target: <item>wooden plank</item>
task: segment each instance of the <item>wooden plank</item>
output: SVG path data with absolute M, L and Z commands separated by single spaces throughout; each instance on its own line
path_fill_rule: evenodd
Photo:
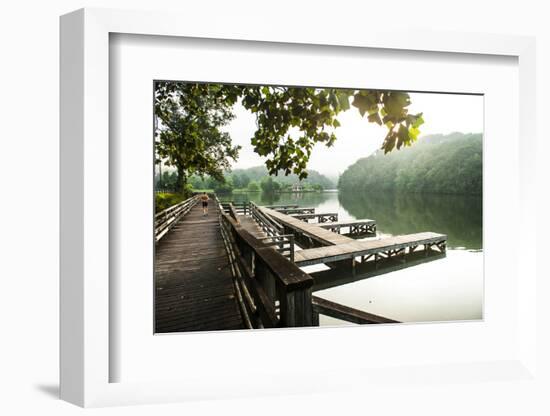
M 399 323 L 399 321 L 394 320 L 366 312 L 353 308 L 315 296 L 312 296 L 312 300 L 313 310 L 318 313 L 338 319 L 359 324 L 371 324 L 394 323 Z

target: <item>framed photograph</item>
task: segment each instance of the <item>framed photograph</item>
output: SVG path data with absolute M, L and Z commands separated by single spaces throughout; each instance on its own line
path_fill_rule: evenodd
M 409 33 L 373 27 L 361 36 L 345 31 L 327 40 L 325 32 L 277 31 L 275 27 L 253 28 L 246 36 L 235 35 L 229 26 L 206 27 L 194 21 L 182 26 L 179 17 L 171 14 L 85 9 L 61 17 L 61 398 L 84 407 L 292 393 L 316 393 L 360 386 L 376 389 L 380 384 L 443 381 L 524 380 L 534 373 L 536 305 L 532 302 L 536 278 L 529 242 L 534 241 L 533 190 L 528 182 L 536 161 L 528 146 L 534 139 L 534 90 L 534 39 L 504 35 Z

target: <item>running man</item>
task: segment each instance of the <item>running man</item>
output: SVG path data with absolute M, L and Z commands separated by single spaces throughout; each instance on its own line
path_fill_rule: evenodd
M 208 216 L 208 204 L 209 198 L 205 191 L 200 197 L 200 198 L 202 202 L 203 216 Z

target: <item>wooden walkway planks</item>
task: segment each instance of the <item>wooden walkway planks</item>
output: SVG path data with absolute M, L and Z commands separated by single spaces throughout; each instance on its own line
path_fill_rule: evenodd
M 220 231 L 218 216 L 218 207 L 211 199 L 208 217 L 203 217 L 200 203 L 196 206 L 165 236 L 157 244 L 155 252 L 155 332 L 174 332 L 240 329 L 244 327 L 237 300 L 235 296 L 233 279 Z
M 433 244 L 445 242 L 447 238 L 446 235 L 430 232 L 419 233 L 392 237 L 369 241 L 355 241 L 347 243 L 298 251 L 295 254 L 295 263 L 300 266 L 310 265 L 330 262 L 362 256 L 395 250 L 427 244 Z

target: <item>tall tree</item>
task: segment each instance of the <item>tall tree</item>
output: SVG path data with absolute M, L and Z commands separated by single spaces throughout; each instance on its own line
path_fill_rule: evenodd
M 223 181 L 223 171 L 230 168 L 230 159 L 237 160 L 240 146 L 233 146 L 229 134 L 220 130 L 234 117 L 231 110 L 232 104 L 222 95 L 218 94 L 219 88 L 204 84 L 192 84 L 178 83 L 174 85 L 164 82 L 156 84 L 155 99 L 155 114 L 158 118 L 159 122 L 155 133 L 158 139 L 156 144 L 157 162 L 165 159 L 167 164 L 176 167 L 178 175 L 177 190 L 183 191 L 189 176 L 193 174 L 207 175 Z

